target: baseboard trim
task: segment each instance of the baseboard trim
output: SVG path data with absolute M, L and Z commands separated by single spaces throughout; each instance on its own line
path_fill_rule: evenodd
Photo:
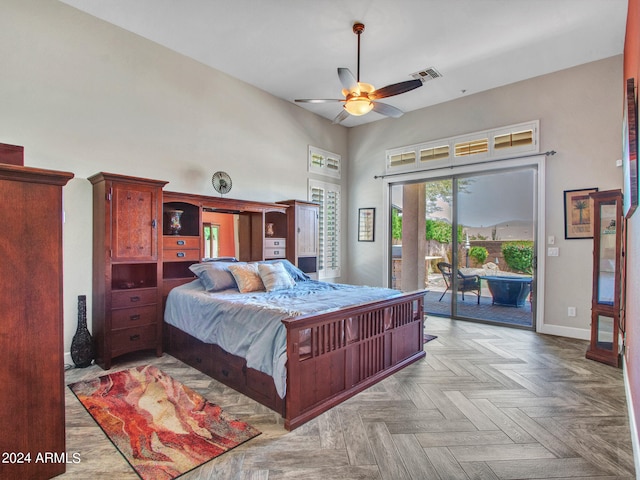
M 553 335 L 566 337 L 579 339 L 584 340 L 590 340 L 591 334 L 590 330 L 581 328 L 570 327 L 555 325 L 543 323 L 540 328 L 537 329 L 538 333 L 548 334 Z
M 630 431 L 632 443 L 632 447 L 636 474 L 636 478 L 640 478 L 640 440 L 638 433 L 635 415 L 633 407 L 632 395 L 628 378 L 626 360 L 625 356 L 623 354 L 623 374 L 629 422 Z
M 74 364 L 74 363 L 72 359 L 71 354 L 70 352 L 65 352 L 64 355 L 63 359 L 65 367 L 68 366 L 73 366 Z

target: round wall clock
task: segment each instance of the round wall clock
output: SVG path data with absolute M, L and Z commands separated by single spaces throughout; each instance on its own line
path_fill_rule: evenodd
M 213 174 L 212 179 L 212 184 L 215 190 L 222 195 L 227 193 L 231 190 L 232 186 L 232 181 L 230 176 L 226 172 L 218 171 Z

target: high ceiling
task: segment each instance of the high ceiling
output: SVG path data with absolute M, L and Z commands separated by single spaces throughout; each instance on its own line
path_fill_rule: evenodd
M 360 20 L 366 27 L 361 39 L 360 80 L 378 87 L 411 79 L 411 74 L 432 66 L 443 76 L 427 82 L 419 89 L 382 100 L 407 112 L 500 86 L 623 53 L 627 0 L 108 0 L 60 0 L 65 3 L 187 56 L 288 101 L 298 98 L 342 98 L 336 67 L 347 67 L 356 75 L 357 38 L 352 31 L 353 22 Z M 342 109 L 340 102 L 327 104 L 296 104 L 332 120 Z M 353 126 L 385 118 L 374 112 L 360 117 L 349 117 L 342 125 Z

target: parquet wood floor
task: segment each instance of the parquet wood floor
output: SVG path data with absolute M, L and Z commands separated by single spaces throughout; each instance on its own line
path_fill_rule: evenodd
M 287 432 L 276 414 L 167 355 L 160 358 L 143 356 L 115 364 L 112 371 L 150 362 L 263 432 L 260 436 L 181 477 L 185 480 L 236 479 L 240 480 L 315 479 L 453 480 L 458 479 L 576 479 L 606 480 L 635 478 L 622 371 L 584 358 L 587 342 L 543 335 L 534 332 L 431 317 L 426 322 L 426 331 L 439 337 L 425 345 L 427 357 L 292 432 Z M 67 388 L 67 452 L 79 452 L 81 463 L 67 465 L 67 472 L 59 479 L 134 479 L 138 477 Z M 66 373 L 66 383 L 105 374 L 98 366 L 71 370 Z

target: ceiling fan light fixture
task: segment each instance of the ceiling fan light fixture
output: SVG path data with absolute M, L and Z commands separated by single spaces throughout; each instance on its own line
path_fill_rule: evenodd
M 364 97 L 355 97 L 350 99 L 345 103 L 344 107 L 351 115 L 358 116 L 364 115 L 372 110 L 374 105 L 368 98 Z

